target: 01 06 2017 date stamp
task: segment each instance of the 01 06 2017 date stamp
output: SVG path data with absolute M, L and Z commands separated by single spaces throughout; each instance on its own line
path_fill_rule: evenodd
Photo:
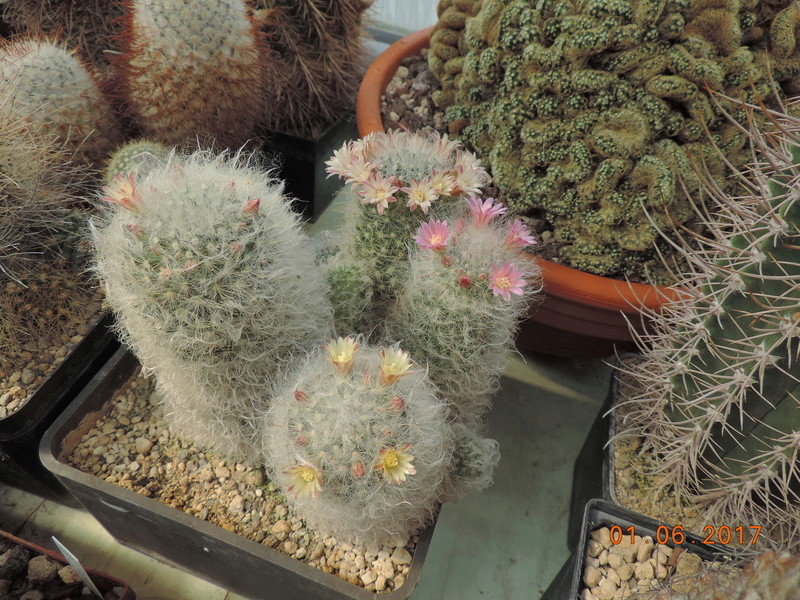
M 702 541 L 706 544 L 720 544 L 725 545 L 730 544 L 751 545 L 756 544 L 763 526 L 758 525 L 742 526 L 732 526 L 724 525 L 720 526 L 706 525 L 703 529 L 705 537 Z M 669 544 L 682 545 L 686 540 L 686 533 L 684 527 L 679 525 L 672 527 L 662 525 L 657 528 L 653 537 L 654 543 L 661 544 Z M 621 544 L 627 537 L 633 545 L 637 536 L 636 527 L 632 525 L 624 528 L 618 525 L 613 525 L 609 531 L 611 543 L 615 545 Z M 649 533 L 644 543 L 648 543 Z

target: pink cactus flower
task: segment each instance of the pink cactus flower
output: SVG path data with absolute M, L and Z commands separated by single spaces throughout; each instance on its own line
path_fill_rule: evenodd
M 344 173 L 346 184 L 352 184 L 363 185 L 371 179 L 380 176 L 376 171 L 375 166 L 370 162 L 360 157 L 355 156 L 351 162 L 348 168 Z
M 448 196 L 452 194 L 455 188 L 455 179 L 454 174 L 449 171 L 442 171 L 440 172 L 434 171 L 430 177 L 431 186 L 435 189 L 440 196 Z
M 362 183 L 357 192 L 363 196 L 361 200 L 361 204 L 375 204 L 379 214 L 383 213 L 390 203 L 397 202 L 393 194 L 401 189 L 399 186 L 394 185 L 395 177 L 391 176 L 385 178 L 379 175 L 375 174 Z
M 104 187 L 102 191 L 105 195 L 101 197 L 103 201 L 120 206 L 130 211 L 135 212 L 139 209 L 141 202 L 141 198 L 137 189 L 133 174 L 125 176 L 119 174 L 114 176 L 114 181 L 109 185 Z
M 328 177 L 335 175 L 342 177 L 346 176 L 356 156 L 354 155 L 352 143 L 345 143 L 339 150 L 335 150 L 333 156 L 325 164 L 327 165 L 326 170 Z
M 422 224 L 413 239 L 421 248 L 430 249 L 437 251 L 443 250 L 447 244 L 449 237 L 451 233 L 447 221 L 434 220 Z
M 495 296 L 499 296 L 507 301 L 511 301 L 511 294 L 523 295 L 522 286 L 527 285 L 522 277 L 522 273 L 511 263 L 507 261 L 500 267 L 492 264 L 489 279 L 489 287 Z
M 533 237 L 531 231 L 520 219 L 517 219 L 509 225 L 508 233 L 506 237 L 505 242 L 508 246 L 521 248 L 536 244 L 536 240 Z
M 473 218 L 473 222 L 478 226 L 482 226 L 488 223 L 497 216 L 505 213 L 508 209 L 504 206 L 497 204 L 494 198 L 488 198 L 483 202 L 479 197 L 472 195 L 467 199 L 467 203 Z
M 426 177 L 420 181 L 412 181 L 408 187 L 402 187 L 400 191 L 405 192 L 408 196 L 407 206 L 412 212 L 417 208 L 421 208 L 423 213 L 427 214 L 432 203 L 438 199 L 438 194 L 437 189 L 432 186 L 430 179 Z

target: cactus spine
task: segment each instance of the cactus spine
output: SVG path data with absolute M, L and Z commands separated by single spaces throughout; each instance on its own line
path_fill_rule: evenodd
M 0 46 L 0 109 L 11 118 L 24 120 L 41 129 L 41 133 L 56 136 L 77 162 L 97 167 L 121 140 L 121 132 L 109 105 L 102 95 L 91 74 L 75 55 L 50 42 L 31 39 L 20 39 Z
M 352 106 L 366 64 L 361 22 L 363 13 L 371 5 L 371 0 L 256 0 L 254 17 L 264 35 L 268 54 L 264 67 L 264 88 L 267 99 L 263 122 L 268 129 L 283 131 L 304 137 L 316 137 Z
M 230 457 L 252 456 L 253 418 L 257 407 L 267 402 L 266 388 L 279 370 L 332 334 L 331 306 L 325 301 L 326 287 L 297 221 L 282 193 L 282 186 L 238 155 L 230 159 L 199 151 L 187 157 L 175 156 L 139 177 L 119 176 L 106 190 L 105 200 L 119 206 L 93 226 L 97 272 L 105 284 L 108 300 L 118 317 L 119 333 L 148 371 L 155 373 L 171 425 L 187 439 Z
M 262 110 L 261 53 L 257 33 L 242 0 L 203 0 L 199 2 L 130 0 L 123 35 L 128 47 L 120 56 L 118 63 L 123 73 L 129 100 L 137 121 L 148 137 L 168 145 L 191 143 L 209 137 L 222 148 L 238 148 L 252 136 Z
M 659 332 L 643 341 L 652 344 L 642 365 L 632 368 L 644 390 L 633 398 L 634 426 L 647 429 L 645 448 L 658 453 L 662 484 L 673 486 L 680 497 L 699 501 L 709 523 L 736 519 L 765 525 L 764 540 L 779 547 L 795 547 L 799 542 L 796 468 L 800 428 L 800 369 L 796 360 L 800 299 L 797 282 L 800 277 L 800 188 L 797 184 L 800 173 L 800 118 L 770 112 L 771 131 L 749 132 L 760 161 L 750 179 L 740 178 L 750 191 L 748 197 L 733 200 L 711 187 L 717 205 L 712 226 L 714 235 L 705 252 L 686 254 L 696 271 L 684 281 L 685 297 L 661 317 Z

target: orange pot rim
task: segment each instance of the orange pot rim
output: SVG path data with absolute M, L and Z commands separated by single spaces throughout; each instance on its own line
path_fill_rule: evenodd
M 532 257 L 541 268 L 546 294 L 586 305 L 633 314 L 646 310 L 656 310 L 669 301 L 677 298 L 678 294 L 674 289 L 650 284 L 632 283 L 591 274 L 537 257 Z M 370 133 L 384 130 L 381 112 L 381 96 L 403 60 L 418 53 L 428 46 L 433 26 L 412 33 L 395 42 L 371 63 L 361 83 L 357 97 L 356 116 L 359 135 L 363 137 Z

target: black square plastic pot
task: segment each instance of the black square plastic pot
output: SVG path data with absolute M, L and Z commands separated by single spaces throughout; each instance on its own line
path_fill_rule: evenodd
M 418 581 L 433 532 L 433 525 L 422 531 L 404 585 L 388 593 L 372 593 L 277 551 L 127 489 L 122 488 L 67 465 L 63 457 L 69 455 L 81 438 L 111 406 L 109 400 L 135 372 L 139 364 L 128 350 L 121 347 L 56 421 L 44 436 L 40 449 L 41 460 L 111 535 L 121 543 L 254 600 L 373 600 L 377 597 L 387 600 L 404 600 L 409 597 Z
M 40 462 L 38 448 L 46 429 L 50 426 L 69 403 L 107 361 L 119 345 L 109 328 L 112 322 L 112 315 L 106 312 L 41 385 L 20 409 L 0 421 L 0 481 L 9 485 L 65 504 L 76 505 L 75 500 L 51 473 Z
M 302 214 L 304 219 L 314 222 L 330 203 L 334 195 L 343 183 L 338 177 L 328 177 L 325 163 L 344 142 L 359 138 L 354 114 L 348 114 L 328 128 L 318 139 L 310 140 L 278 132 L 264 132 L 265 141 L 262 150 L 277 167 L 276 176 L 285 181 L 287 194 L 294 198 L 293 209 Z
M 633 526 L 637 536 L 651 536 L 654 540 L 658 538 L 657 534 L 659 527 L 670 527 L 666 524 L 659 522 L 602 499 L 597 498 L 589 501 L 585 506 L 577 546 L 542 596 L 540 600 L 578 600 L 582 585 L 583 565 L 591 532 L 600 527 L 620 526 L 625 535 L 629 535 L 629 527 Z M 685 532 L 685 541 L 681 544 L 668 545 L 682 548 L 686 551 L 698 555 L 704 560 L 718 560 L 731 555 L 725 546 L 704 544 L 702 538 Z

